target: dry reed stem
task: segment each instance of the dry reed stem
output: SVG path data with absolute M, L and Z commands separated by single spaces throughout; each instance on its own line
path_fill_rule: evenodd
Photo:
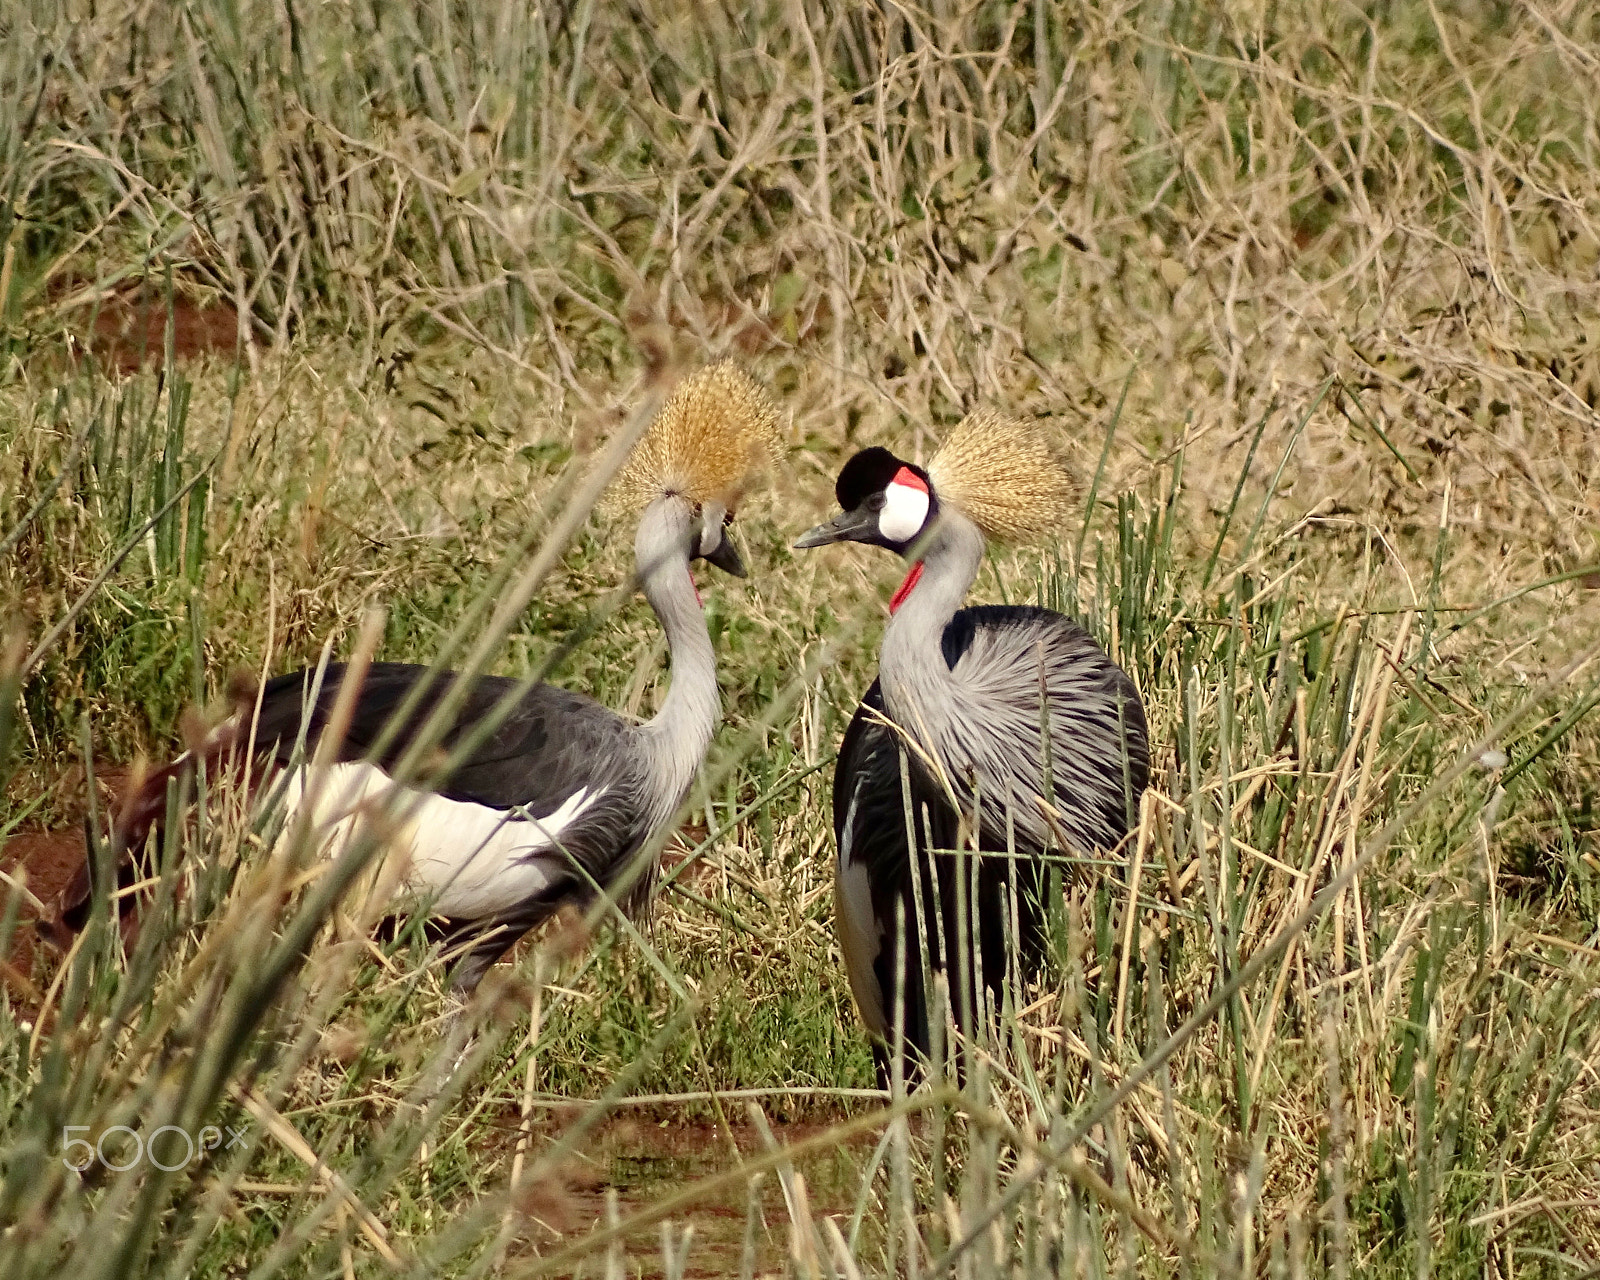
M 1127 878 L 1128 892 L 1125 906 L 1112 1037 L 1112 1043 L 1120 1048 L 1122 1043 L 1123 1013 L 1126 1005 L 1127 985 L 1134 924 L 1138 907 L 1136 897 L 1141 878 L 1145 853 L 1149 845 L 1155 802 L 1155 793 L 1148 792 L 1140 798 L 1140 818 L 1137 828 L 1133 862 Z

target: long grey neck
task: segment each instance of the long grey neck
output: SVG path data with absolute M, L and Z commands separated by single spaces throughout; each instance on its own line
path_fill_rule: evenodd
M 958 683 L 943 657 L 942 639 L 945 628 L 963 602 L 979 570 L 985 548 L 983 535 L 968 518 L 945 506 L 919 555 L 924 567 L 920 578 L 886 627 L 880 654 L 880 677 L 890 715 L 907 730 L 937 739 L 940 728 L 959 697 Z
M 653 804 L 660 822 L 679 806 L 706 752 L 720 717 L 720 702 L 712 644 L 690 572 L 688 553 L 692 512 L 684 500 L 668 496 L 653 503 L 642 518 L 636 542 L 636 559 L 644 594 L 661 623 L 667 639 L 671 665 L 669 690 L 656 715 L 637 729 L 646 756 Z

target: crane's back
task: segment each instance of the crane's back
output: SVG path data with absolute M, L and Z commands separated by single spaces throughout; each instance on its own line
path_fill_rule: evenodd
M 964 808 L 979 807 L 987 847 L 1006 848 L 1008 826 L 1017 845 L 1034 853 L 1061 844 L 1063 834 L 1083 852 L 1114 847 L 1131 828 L 1148 775 L 1148 733 L 1136 686 L 1076 621 L 1057 612 L 1029 606 L 978 606 L 959 610 L 944 630 L 941 647 L 950 673 L 945 679 L 918 680 L 915 673 L 901 676 L 901 689 L 910 688 L 912 706 L 887 706 L 892 717 L 909 727 L 944 774 L 940 779 L 920 760 L 930 784 L 951 786 Z

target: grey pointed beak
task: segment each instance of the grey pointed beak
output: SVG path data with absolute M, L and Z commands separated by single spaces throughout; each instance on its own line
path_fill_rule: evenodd
M 730 535 L 725 530 L 716 547 L 702 557 L 709 563 L 734 577 L 743 578 L 748 577 L 746 567 Z
M 725 572 L 735 577 L 743 578 L 747 576 L 746 568 L 728 530 L 726 506 L 720 503 L 708 503 L 703 507 L 701 530 L 698 546 L 698 555 Z
M 794 549 L 808 549 L 845 541 L 863 541 L 877 534 L 877 514 L 862 508 L 852 511 L 843 511 L 827 522 L 817 525 L 800 536 L 792 545 Z

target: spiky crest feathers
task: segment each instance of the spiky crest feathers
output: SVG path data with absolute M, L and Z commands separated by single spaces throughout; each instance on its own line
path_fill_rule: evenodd
M 677 493 L 695 504 L 718 503 L 731 512 L 781 450 L 777 409 L 767 395 L 752 379 L 726 360 L 699 370 L 679 383 L 637 445 L 612 487 L 610 505 L 623 509 L 637 509 L 664 495 Z
M 1007 542 L 1031 542 L 1059 529 L 1068 519 L 1077 487 L 1071 473 L 1036 423 L 1008 418 L 986 408 L 970 413 L 940 446 L 926 467 L 939 500 L 961 510 L 990 539 Z

